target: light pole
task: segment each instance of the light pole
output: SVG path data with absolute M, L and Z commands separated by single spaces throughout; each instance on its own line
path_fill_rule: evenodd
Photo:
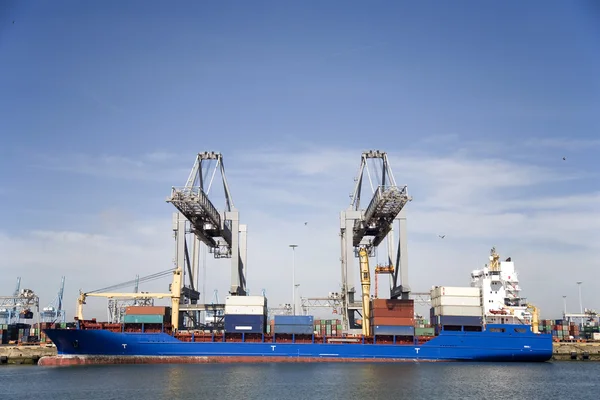
M 582 281 L 578 281 L 577 283 L 579 290 L 579 295 L 580 309 L 580 313 L 583 314 L 582 300 L 581 293 L 581 287 Z
M 295 291 L 296 287 L 295 282 L 295 248 L 299 246 L 295 244 L 291 244 L 288 246 L 292 248 L 293 257 L 292 270 L 292 315 L 296 315 L 295 312 L 295 304 L 296 306 Z
M 295 284 L 296 293 L 298 290 L 298 286 L 299 288 L 300 284 Z M 302 309 L 301 304 L 299 308 L 300 315 L 302 315 Z M 297 297 L 296 299 L 296 295 L 294 292 L 294 304 L 296 303 Z
M 561 296 L 563 297 L 564 307 L 564 316 L 566 319 L 567 310 L 566 295 Z

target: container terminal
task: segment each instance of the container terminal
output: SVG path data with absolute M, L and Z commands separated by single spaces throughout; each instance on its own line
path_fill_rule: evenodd
M 59 355 L 107 356 L 138 357 L 161 356 L 165 354 L 147 354 L 141 343 L 161 341 L 166 352 L 174 355 L 173 359 L 205 357 L 222 358 L 223 343 L 233 343 L 240 360 L 263 344 L 275 351 L 273 344 L 288 344 L 280 348 L 306 351 L 305 360 L 315 361 L 367 359 L 393 361 L 408 359 L 437 360 L 544 360 L 549 358 L 547 345 L 539 340 L 548 337 L 552 352 L 551 341 L 597 341 L 598 326 L 592 311 L 586 325 L 577 325 L 568 317 L 558 321 L 538 320 L 539 310 L 520 296 L 517 273 L 510 258 L 503 262 L 492 248 L 487 267 L 472 272 L 470 287 L 434 287 L 427 293 L 412 293 L 408 284 L 405 205 L 412 200 L 405 186 L 397 186 L 385 152 L 369 151 L 363 153 L 350 207 L 341 213 L 341 269 L 342 291 L 322 298 L 302 298 L 302 312 L 306 314 L 311 305 L 339 308 L 341 319 L 319 320 L 307 315 L 296 315 L 295 306 L 287 307 L 282 315 L 270 314 L 266 296 L 248 296 L 246 289 L 246 226 L 240 223 L 239 212 L 234 208 L 226 178 L 221 154 L 213 152 L 199 153 L 184 187 L 174 188 L 167 201 L 177 208 L 173 221 L 176 244 L 176 268 L 142 278 L 136 277 L 136 290 L 132 293 L 98 290 L 81 293 L 78 299 L 75 322 L 66 324 L 62 307 L 63 278 L 55 306 L 44 308 L 34 325 L 17 323 L 1 325 L 2 343 L 21 344 L 49 343 L 57 345 Z M 199 288 L 199 250 L 202 242 L 216 258 L 231 258 L 231 286 L 225 303 L 201 304 Z M 9 307 L 0 309 L 8 319 L 33 319 L 32 307 L 39 311 L 39 301 L 32 291 L 19 291 L 17 287 Z M 85 320 L 82 308 L 88 297 L 108 297 L 110 321 Z M 137 293 L 137 285 L 141 281 L 173 275 L 169 293 Z M 227 207 L 220 213 L 207 196 L 217 170 L 221 176 Z M 369 260 L 383 242 L 387 242 L 388 264 L 375 266 L 375 297 L 371 293 L 371 270 Z M 462 340 L 471 340 L 482 348 L 479 353 L 459 352 L 440 354 L 440 348 Z M 379 273 L 390 276 L 390 298 L 378 299 L 377 285 Z M 428 298 L 431 305 L 429 319 L 415 314 L 414 298 Z M 366 208 L 359 207 L 365 174 L 372 189 L 372 199 Z M 133 352 L 114 352 L 110 345 L 117 338 L 128 342 Z M 361 291 L 361 300 L 355 298 L 355 259 L 359 264 Z M 510 350 L 509 336 L 530 343 L 523 346 L 527 351 Z M 205 344 L 178 353 L 174 342 Z M 372 182 L 368 161 L 375 161 L 380 182 Z M 171 306 L 153 306 L 153 299 L 171 299 Z M 210 182 L 205 182 L 208 172 L 205 164 L 215 163 Z M 335 354 L 322 353 L 331 342 L 336 344 Z M 393 224 L 398 223 L 398 242 L 394 245 Z M 80 340 L 104 344 L 99 346 L 79 345 Z M 290 359 L 290 351 L 283 351 L 277 358 Z M 275 354 L 266 352 L 259 357 L 274 359 Z M 522 337 L 513 334 L 503 335 L 507 330 L 522 333 Z M 14 311 L 26 304 L 28 312 Z M 55 320 L 39 322 L 41 315 Z M 116 290 L 127 284 L 121 284 L 107 289 Z

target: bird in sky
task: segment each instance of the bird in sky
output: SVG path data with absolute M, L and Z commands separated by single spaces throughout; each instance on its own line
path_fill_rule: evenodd
M 566 159 L 566 157 L 561 158 L 563 159 L 564 162 Z
M 445 238 L 446 235 L 438 235 L 441 239 Z
M 307 223 L 307 222 L 304 223 L 306 227 Z

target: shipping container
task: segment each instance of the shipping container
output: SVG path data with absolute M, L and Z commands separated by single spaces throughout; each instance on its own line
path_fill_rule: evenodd
M 265 296 L 227 296 L 225 301 L 225 305 L 238 306 L 244 306 L 242 305 L 251 306 L 260 306 L 267 307 L 267 300 Z
M 435 334 L 435 329 L 433 328 L 424 328 L 420 327 L 422 328 L 415 328 L 415 336 L 434 336 Z
M 274 320 L 276 325 L 308 325 L 312 327 L 314 324 L 314 316 L 290 315 L 275 315 Z
M 465 316 L 447 315 L 442 316 L 436 316 L 435 318 L 434 324 L 439 325 L 469 326 L 482 326 L 483 322 L 483 318 L 480 316 Z
M 147 323 L 160 324 L 165 322 L 165 316 L 163 315 L 137 314 L 139 315 L 128 314 L 123 317 L 123 323 Z
M 440 296 L 442 297 L 432 298 L 431 301 L 431 305 L 435 307 L 438 306 L 481 306 L 481 297 L 457 296 Z
M 483 316 L 483 311 L 482 307 L 472 306 L 438 306 L 434 307 L 434 311 L 435 315 L 463 316 Z
M 125 311 L 126 315 L 130 314 L 135 315 L 171 315 L 171 308 L 163 306 L 128 306 Z
M 415 328 L 411 326 L 393 326 L 377 325 L 373 325 L 373 333 L 376 335 L 385 335 L 408 336 L 414 336 L 414 332 Z
M 384 299 L 373 299 L 371 303 L 372 309 L 414 309 L 414 300 Z
M 600 340 L 600 333 L 598 332 L 593 332 L 592 335 L 592 339 L 595 340 Z
M 453 296 L 476 297 L 481 297 L 481 292 L 480 288 L 472 287 L 457 287 L 441 286 L 437 286 L 431 289 L 430 295 L 432 299 L 443 296 Z
M 284 325 L 280 325 L 276 324 L 274 327 L 274 333 L 279 334 L 308 334 L 308 335 L 312 334 L 314 329 L 312 325 L 308 325 L 304 324 L 300 325 L 292 325 L 288 324 Z
M 234 332 L 261 333 L 265 332 L 266 328 L 266 319 L 264 316 L 254 315 L 224 315 L 224 327 L 226 332 Z
M 226 305 L 224 311 L 224 315 L 267 315 L 267 308 L 263 306 L 253 306 L 231 305 Z
M 371 310 L 371 316 L 376 317 L 389 317 L 410 318 L 414 318 L 414 309 L 410 308 L 404 309 L 391 309 L 382 308 L 376 309 Z
M 371 325 L 406 326 L 414 326 L 414 318 L 410 318 L 388 317 L 380 317 L 379 316 L 371 318 Z

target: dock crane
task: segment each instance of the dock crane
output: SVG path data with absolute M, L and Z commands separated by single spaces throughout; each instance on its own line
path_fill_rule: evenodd
M 360 327 L 356 322 L 356 315 L 363 308 L 360 302 L 355 301 L 355 278 L 354 259 L 359 257 L 359 249 L 364 248 L 369 257 L 374 256 L 376 249 L 387 237 L 388 265 L 394 268 L 391 278 L 390 298 L 399 298 L 406 299 L 410 298 L 410 288 L 408 284 L 408 268 L 405 205 L 413 199 L 408 194 L 406 185 L 402 186 L 397 185 L 386 153 L 378 150 L 362 152 L 361 162 L 353 191 L 349 208 L 341 212 L 340 216 L 341 232 L 341 258 L 342 300 L 343 305 L 342 318 L 344 330 L 355 330 Z M 372 192 L 372 198 L 366 209 L 360 206 L 361 197 L 365 172 Z M 399 238 L 396 249 L 394 249 L 393 226 L 394 221 L 398 221 L 399 231 Z M 374 174 L 377 180 L 373 181 L 368 161 L 375 165 Z
M 173 226 L 176 242 L 176 265 L 182 266 L 184 270 L 181 309 L 187 316 L 186 326 L 198 325 L 198 312 L 204 310 L 208 305 L 199 305 L 200 294 L 198 289 L 200 245 L 204 244 L 216 259 L 231 258 L 231 278 L 230 295 L 247 295 L 246 282 L 246 265 L 247 255 L 246 248 L 247 226 L 239 223 L 239 212 L 234 206 L 226 177 L 222 154 L 217 152 L 197 153 L 196 160 L 184 187 L 172 187 L 171 195 L 166 199 L 179 211 L 174 213 Z M 225 200 L 225 210 L 220 213 L 208 197 L 217 171 L 220 171 Z M 186 236 L 189 232 L 193 236 L 192 253 L 191 257 Z M 211 173 L 211 165 L 215 165 Z M 185 278 L 186 272 L 189 277 Z
M 65 278 L 64 275 L 61 279 L 60 286 L 56 297 L 50 304 L 42 309 L 41 316 L 43 322 L 53 323 L 58 322 L 64 323 L 66 318 L 65 312 L 63 308 L 63 296 L 64 290 Z
M 12 296 L 4 297 L 2 301 L 0 301 L 0 319 L 5 321 L 6 324 L 11 324 L 17 321 L 19 316 L 19 312 L 17 309 L 17 301 L 20 291 L 21 277 L 17 277 L 17 281 L 15 289 Z
M 179 310 L 181 294 L 181 284 L 182 268 L 176 268 L 154 274 L 140 279 L 140 281 L 146 281 L 155 279 L 172 274 L 173 278 L 170 288 L 170 293 L 131 293 L 109 292 L 105 292 L 105 290 L 110 290 L 132 283 L 129 282 L 94 291 L 86 292 L 80 292 L 77 302 L 76 315 L 76 319 L 80 321 L 84 321 L 83 310 L 83 306 L 86 302 L 87 297 L 123 298 L 135 299 L 144 298 L 171 298 L 172 315 L 171 320 L 174 332 L 179 328 Z

